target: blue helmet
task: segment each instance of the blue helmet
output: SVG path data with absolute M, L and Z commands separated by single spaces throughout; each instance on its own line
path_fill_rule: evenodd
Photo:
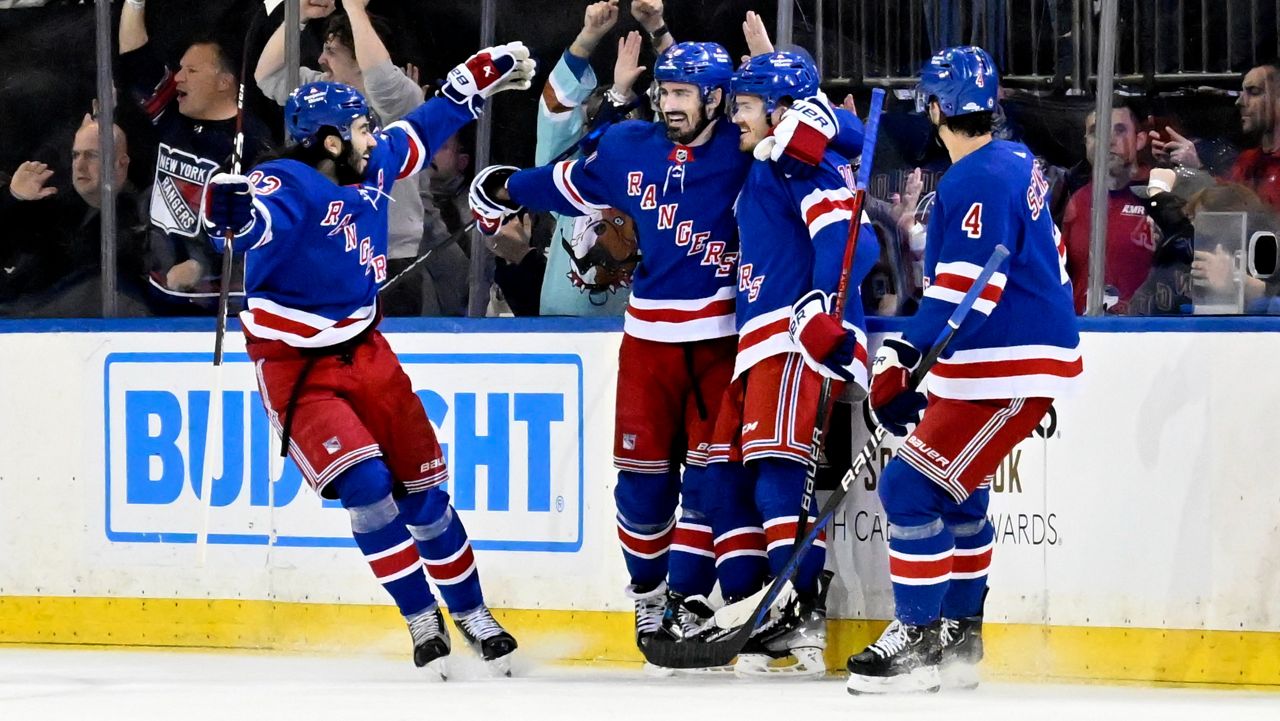
M 999 81 L 994 61 L 986 51 L 976 46 L 959 46 L 945 49 L 934 55 L 923 67 L 920 74 L 920 81 L 916 89 L 916 104 L 918 112 L 926 112 L 931 99 L 937 99 L 944 116 L 951 117 L 973 113 L 994 111 Z
M 672 45 L 660 56 L 654 70 L 655 80 L 659 82 L 676 82 L 692 84 L 699 87 L 705 100 L 713 89 L 726 87 L 733 74 L 733 62 L 724 47 L 716 43 L 708 42 L 683 42 Z
M 732 95 L 755 95 L 764 99 L 766 113 L 771 113 L 783 98 L 796 99 L 812 96 L 819 92 L 820 78 L 816 65 L 808 54 L 803 51 L 778 51 L 752 57 L 735 72 L 729 85 Z
M 285 108 L 286 130 L 291 139 L 308 148 L 315 140 L 320 130 L 326 126 L 334 128 L 344 140 L 351 140 L 351 124 L 358 118 L 369 116 L 369 107 L 363 95 L 353 87 L 340 83 L 319 81 L 305 84 L 296 89 L 288 98 Z

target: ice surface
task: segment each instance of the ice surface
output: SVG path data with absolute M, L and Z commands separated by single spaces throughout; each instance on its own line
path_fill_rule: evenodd
M 495 721 L 658 720 L 689 721 L 779 720 L 954 721 L 966 719 L 1077 719 L 1092 721 L 1157 719 L 1161 721 L 1280 719 L 1280 693 L 1191 688 L 1040 684 L 986 684 L 980 690 L 922 696 L 850 697 L 840 679 L 811 682 L 748 682 L 725 678 L 649 680 L 633 669 L 518 664 L 516 679 L 492 679 L 466 650 L 457 650 L 454 678 L 446 683 L 426 683 L 409 662 L 380 656 L 324 657 L 271 654 L 0 648 L 0 721 L 91 720 L 239 721 L 243 719 L 320 721 L 333 720 Z

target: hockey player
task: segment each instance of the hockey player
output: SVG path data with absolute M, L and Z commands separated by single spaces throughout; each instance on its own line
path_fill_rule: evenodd
M 736 322 L 738 334 L 734 381 L 722 399 L 710 453 L 712 463 L 745 461 L 745 473 L 730 463 L 718 474 L 711 515 L 712 533 L 719 538 L 759 533 L 762 518 L 770 577 L 778 575 L 792 554 L 823 375 L 834 381 L 833 399 L 846 382 L 856 384 L 864 396 L 867 383 L 866 335 L 857 288 L 880 254 L 875 235 L 865 214 L 848 283 L 854 295 L 842 321 L 831 315 L 830 303 L 839 281 L 852 215 L 851 169 L 845 157 L 828 150 L 814 171 L 803 178 L 787 174 L 775 163 L 768 162 L 766 141 L 790 104 L 818 94 L 820 76 L 811 58 L 800 52 L 776 52 L 752 57 L 731 78 L 732 120 L 740 130 L 740 150 L 757 154 L 735 208 L 741 246 L 737 276 Z M 739 675 L 824 675 L 825 615 L 818 582 L 825 558 L 821 539 L 805 558 L 793 581 L 799 601 L 757 634 L 754 653 L 741 653 L 734 668 Z M 756 591 L 766 579 L 764 568 L 740 564 L 732 570 L 755 575 L 720 578 L 726 597 Z M 770 656 L 795 656 L 793 666 L 769 666 Z M 810 110 L 830 112 L 822 103 L 810 103 Z
M 482 227 L 495 228 L 519 206 L 581 216 L 611 205 L 635 219 L 642 260 L 635 273 L 619 359 L 614 450 L 619 535 L 631 581 L 627 593 L 635 602 L 637 643 L 660 629 L 667 599 L 666 577 L 670 576 L 672 607 L 678 609 L 682 598 L 708 594 L 715 582 L 716 563 L 750 563 L 752 542 L 762 551 L 762 538 L 729 538 L 720 547 L 713 540 L 705 505 L 707 483 L 706 460 L 717 402 L 730 380 L 736 348 L 734 314 L 738 238 L 732 209 L 752 159 L 738 149 L 738 129 L 723 118 L 724 95 L 733 67 L 727 51 L 715 43 L 684 42 L 668 47 L 655 66 L 662 122 L 627 121 L 610 127 L 591 156 L 523 171 L 505 165 L 481 170 L 472 184 L 472 207 Z M 817 162 L 806 154 L 820 137 L 843 139 L 844 124 L 815 128 L 801 118 L 792 120 L 789 134 L 774 147 L 780 159 L 793 165 Z M 745 553 L 725 555 L 739 545 Z M 683 515 L 674 518 L 678 502 Z
M 889 567 L 895 602 L 895 618 L 878 640 L 848 660 L 850 693 L 938 690 L 939 685 L 976 687 L 976 664 L 982 657 L 982 615 L 994 535 L 986 517 L 991 479 L 1000 461 L 1035 428 L 1054 398 L 1069 392 L 1082 368 L 1070 281 L 1063 264 L 1064 250 L 1047 208 L 1049 186 L 1025 145 L 991 138 L 998 79 L 993 61 L 980 47 L 954 47 L 939 52 L 922 68 L 916 106 L 927 114 L 954 163 L 941 180 L 927 230 L 924 299 L 899 340 L 886 340 L 874 360 L 870 402 L 881 426 L 906 440 L 880 477 L 879 494 L 889 522 Z M 1013 251 L 982 290 L 969 315 L 928 377 L 928 397 L 909 387 L 909 376 L 999 243 Z
M 280 158 L 259 165 L 249 177 L 219 174 L 209 182 L 203 213 L 213 238 L 234 232 L 233 248 L 246 251 L 246 310 L 239 315 L 268 414 L 307 481 L 322 497 L 339 499 L 349 513 L 355 542 L 409 624 L 416 663 L 444 675 L 450 643 L 442 614 L 423 573 L 423 561 L 464 638 L 496 672 L 509 672 L 509 655 L 517 645 L 486 608 L 469 539 L 441 484 L 447 480 L 446 462 L 427 417 L 394 353 L 378 330 L 378 287 L 387 275 L 388 192 L 396 181 L 420 171 L 443 142 L 478 115 L 486 99 L 499 91 L 528 88 L 535 67 L 522 43 L 487 48 L 452 70 L 438 95 L 378 133 L 370 128 L 366 99 L 350 86 L 329 82 L 311 82 L 294 91 L 286 106 L 286 125 L 293 144 Z

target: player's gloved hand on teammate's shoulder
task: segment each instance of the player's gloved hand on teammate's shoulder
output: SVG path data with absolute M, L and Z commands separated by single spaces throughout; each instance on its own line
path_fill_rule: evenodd
M 236 236 L 242 235 L 251 228 L 256 219 L 253 203 L 254 193 L 253 186 L 249 179 L 241 174 L 217 173 L 210 178 L 205 187 L 202 209 L 203 221 L 209 233 L 221 237 L 229 232 Z
M 755 153 L 757 159 L 774 161 L 787 177 L 810 177 L 822 160 L 828 145 L 835 136 L 839 128 L 835 113 L 824 95 L 820 94 L 812 97 L 796 100 L 784 113 L 781 120 L 770 135 L 757 146 Z
M 469 109 L 473 115 L 478 117 L 485 99 L 505 90 L 524 90 L 529 88 L 536 69 L 536 62 L 522 42 L 516 41 L 502 45 L 485 48 L 451 70 L 438 92 L 441 96 Z
M 855 327 L 846 321 L 839 321 L 830 314 L 830 297 L 822 290 L 812 290 L 794 304 L 789 329 L 792 341 L 800 351 L 807 365 L 817 372 L 834 380 L 853 381 L 855 377 L 854 370 L 857 364 L 865 364 L 865 358 L 857 359 L 857 338 Z
M 478 172 L 470 185 L 469 196 L 469 203 L 478 228 L 485 235 L 494 235 L 506 221 L 518 211 L 519 206 L 511 202 L 505 191 L 507 179 L 520 169 L 513 166 L 501 165 L 491 165 Z
M 878 423 L 895 436 L 905 436 L 908 432 L 908 425 L 919 423 L 922 413 L 927 405 L 927 397 L 922 393 L 910 387 L 911 372 L 920 364 L 921 352 L 907 342 L 895 339 L 888 339 L 883 342 L 873 362 L 872 369 L 873 373 L 869 401 Z

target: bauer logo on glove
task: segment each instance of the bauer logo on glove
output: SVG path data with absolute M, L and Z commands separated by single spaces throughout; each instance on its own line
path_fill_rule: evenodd
M 570 257 L 569 279 L 576 286 L 586 291 L 615 291 L 621 287 L 630 287 L 632 273 L 640 260 L 635 224 L 629 216 L 611 208 L 606 208 L 598 218 L 591 216 L 580 218 L 576 225 L 572 240 L 562 241 Z

